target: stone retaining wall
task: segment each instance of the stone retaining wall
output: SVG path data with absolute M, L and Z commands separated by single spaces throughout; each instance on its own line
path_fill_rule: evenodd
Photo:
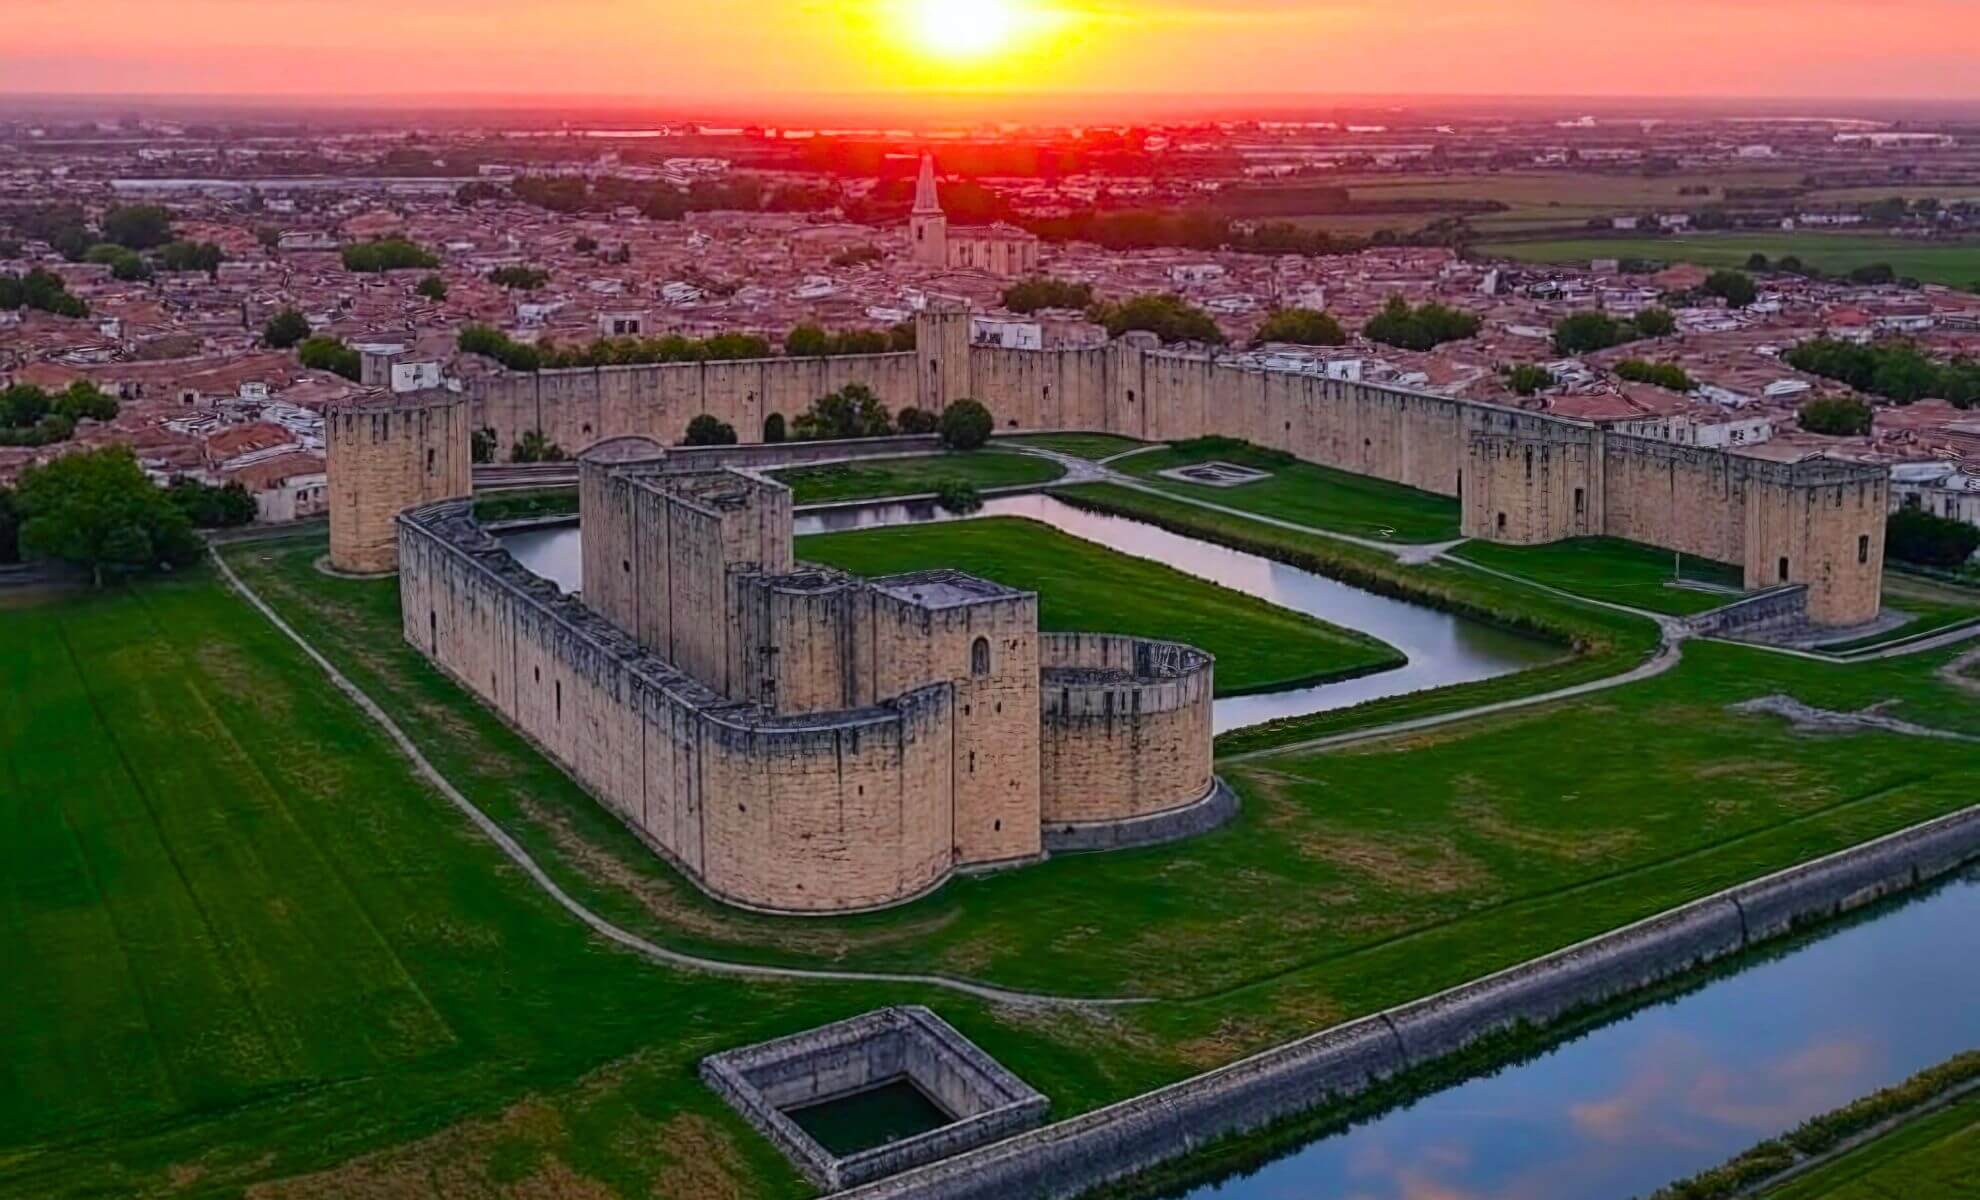
M 1774 588 L 1749 596 L 1692 618 L 1689 623 L 1694 632 L 1707 636 L 1727 636 L 1748 635 L 1773 630 L 1801 628 L 1808 624 L 1808 587 L 1797 584 Z
M 1824 920 L 1956 869 L 1980 856 L 1980 807 L 1974 807 L 1709 897 L 1467 985 L 1313 1035 L 1176 1084 L 953 1158 L 838 1194 L 845 1200 L 1060 1200 L 1185 1156 L 1218 1139 L 1249 1132 L 1352 1093 L 1406 1068 L 1418 1067 L 1521 1022 L 1544 1024 L 1580 1007 L 1611 1001 L 1810 922 Z

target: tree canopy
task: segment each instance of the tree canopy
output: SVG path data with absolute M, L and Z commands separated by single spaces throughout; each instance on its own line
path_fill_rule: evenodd
M 104 215 L 100 223 L 100 230 L 104 240 L 134 251 L 153 249 L 173 240 L 172 218 L 169 209 L 156 205 L 113 206 Z
M 894 432 L 890 413 L 874 392 L 864 384 L 853 383 L 815 400 L 807 411 L 798 415 L 791 423 L 791 432 L 797 440 L 837 440 L 887 436 Z
M 274 315 L 263 327 L 262 342 L 273 349 L 287 349 L 296 345 L 309 336 L 311 327 L 306 317 L 293 307 L 285 307 Z
M 340 258 L 345 269 L 357 273 L 378 273 L 401 269 L 434 269 L 440 265 L 439 259 L 426 249 L 403 237 L 395 236 L 344 246 Z
M 329 371 L 355 382 L 361 379 L 362 359 L 360 353 L 344 344 L 339 338 L 329 335 L 316 335 L 303 340 L 298 347 L 299 360 L 305 368 Z
M 978 449 L 987 443 L 994 429 L 994 419 L 986 406 L 974 399 L 962 398 L 948 405 L 940 416 L 939 430 L 943 444 L 952 450 L 967 451 Z
M 709 414 L 700 414 L 690 420 L 686 428 L 683 446 L 712 446 L 737 444 L 738 436 L 734 427 Z
M 1193 342 L 1221 345 L 1226 339 L 1213 317 L 1175 293 L 1141 294 L 1121 302 L 1094 304 L 1087 312 L 1088 319 L 1105 327 L 1110 337 L 1119 337 L 1130 331 L 1154 332 L 1164 343 Z
M 1673 362 L 1654 362 L 1638 359 L 1628 359 L 1616 364 L 1615 371 L 1620 378 L 1635 382 L 1647 383 L 1681 393 L 1687 393 L 1696 389 L 1696 383 L 1681 366 Z
M 1712 273 L 1703 285 L 1703 291 L 1723 299 L 1730 308 L 1743 308 L 1753 303 L 1757 296 L 1757 289 L 1751 277 L 1739 270 L 1723 269 Z
M 1282 343 L 1311 346 L 1338 346 L 1347 343 L 1347 334 L 1334 317 L 1327 313 L 1307 308 L 1294 307 L 1276 310 L 1267 319 L 1253 338 L 1253 344 Z
M 1372 340 L 1407 350 L 1426 351 L 1445 343 L 1475 336 L 1481 325 L 1480 318 L 1473 314 L 1433 302 L 1413 307 L 1400 295 L 1390 297 L 1383 309 L 1364 326 L 1363 333 Z
M 1003 307 L 1013 312 L 1027 315 L 1045 309 L 1070 309 L 1083 311 L 1094 303 L 1092 284 L 1070 282 L 1043 276 L 1035 276 L 1018 281 L 1006 288 L 1001 297 Z
M 1916 564 L 1950 569 L 1959 567 L 1969 561 L 1980 548 L 1980 528 L 1963 522 L 1929 513 L 1913 507 L 1904 507 L 1891 515 L 1887 522 L 1887 553 L 1894 558 Z
M 1874 422 L 1874 412 L 1869 405 L 1855 397 L 1844 396 L 1813 400 L 1802 406 L 1798 415 L 1799 425 L 1808 432 L 1832 436 L 1864 436 L 1871 432 Z
M 20 474 L 16 500 L 20 515 L 20 547 L 26 557 L 60 559 L 86 567 L 99 587 L 108 573 L 187 565 L 198 559 L 202 549 L 188 517 L 143 473 L 129 447 L 113 446 L 87 452 L 64 455 L 45 465 L 31 466 Z
M 1962 409 L 1980 404 L 1980 361 L 1960 356 L 1943 362 L 1930 357 L 1914 342 L 1894 340 L 1865 344 L 1820 336 L 1798 344 L 1783 355 L 1784 361 L 1797 369 L 1846 383 L 1853 389 L 1907 404 L 1926 397 L 1942 398 Z

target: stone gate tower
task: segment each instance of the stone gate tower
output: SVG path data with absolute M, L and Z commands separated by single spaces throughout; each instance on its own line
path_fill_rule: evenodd
M 366 400 L 330 411 L 326 417 L 328 491 L 330 523 L 330 564 L 337 569 L 358 573 L 390 572 L 398 568 L 397 515 L 411 506 L 472 495 L 472 475 L 469 404 L 464 396 L 448 393 L 413 393 Z
M 940 203 L 937 188 L 933 154 L 924 153 L 921 159 L 914 204 L 910 217 L 910 232 L 913 260 L 920 265 L 943 269 L 948 267 L 947 220 Z

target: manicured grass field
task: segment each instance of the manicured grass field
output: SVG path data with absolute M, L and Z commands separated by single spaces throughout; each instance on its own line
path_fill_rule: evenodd
M 1059 433 L 1025 435 L 1007 439 L 999 439 L 999 443 L 1008 442 L 1013 444 L 1034 446 L 1075 457 L 1096 461 L 1131 451 L 1147 444 L 1136 439 L 1124 436 L 1098 433 Z
M 1301 461 L 1287 455 L 1223 439 L 1206 439 L 1125 459 L 1117 468 L 1171 493 L 1314 527 L 1379 540 L 1416 543 L 1450 540 L 1459 537 L 1459 506 L 1457 500 Z M 1218 460 L 1271 472 L 1271 478 L 1228 488 L 1160 478 L 1161 471 Z
M 1099 1017 L 999 1009 L 928 989 L 816 983 L 763 984 L 666 970 L 602 944 L 548 900 L 418 779 L 309 661 L 202 570 L 121 592 L 9 611 L 0 623 L 0 857 L 10 918 L 0 925 L 0 962 L 31 964 L 0 990 L 0 1195 L 236 1195 L 248 1183 L 330 1171 L 271 1187 L 257 1197 L 518 1195 L 784 1197 L 805 1191 L 774 1151 L 732 1119 L 692 1074 L 701 1055 L 891 1003 L 926 1002 L 1048 1095 L 1063 1117 L 1360 1013 L 1475 977 L 1716 888 L 1970 803 L 1972 746 L 1880 734 L 1804 738 L 1775 720 L 1726 713 L 1740 699 L 1784 690 L 1823 707 L 1858 709 L 1884 700 L 1907 719 L 1980 732 L 1980 706 L 1931 674 L 1952 652 L 1840 668 L 1716 644 L 1693 645 L 1671 675 L 1579 702 L 1331 754 L 1260 760 L 1229 771 L 1246 804 L 1232 827 L 1177 846 L 1113 855 L 1059 857 L 1034 868 L 963 880 L 908 908 L 854 918 L 780 921 L 721 908 L 692 890 L 499 721 L 400 640 L 395 582 L 327 579 L 311 567 L 324 543 L 314 538 L 229 547 L 229 561 L 404 726 L 425 754 L 585 904 L 665 944 L 759 962 L 932 970 L 1044 990 L 1161 998 Z
M 1980 1095 L 1970 1095 L 1946 1107 L 1905 1124 L 1890 1133 L 1788 1183 L 1763 1193 L 1765 1200 L 1980 1200 Z
M 1122 633 L 1184 642 L 1215 654 L 1217 691 L 1222 696 L 1269 690 L 1401 664 L 1398 653 L 1378 641 L 1185 574 L 1162 564 L 1118 553 L 1035 522 L 1014 518 L 987 519 L 799 538 L 798 557 L 874 577 L 950 566 L 1040 595 L 1040 627 L 1049 631 Z
M 1457 557 L 1583 596 L 1672 615 L 1689 615 L 1712 610 L 1738 599 L 1740 595 L 1673 586 L 1673 577 L 1736 590 L 1742 588 L 1743 572 L 1737 567 L 1613 538 L 1584 538 L 1537 546 L 1511 546 L 1472 540 L 1452 552 Z
M 1930 242 L 1886 236 L 1803 232 L 1771 234 L 1701 234 L 1662 238 L 1578 238 L 1558 240 L 1482 243 L 1478 248 L 1481 254 L 1531 262 L 1581 262 L 1601 258 L 1633 258 L 1670 262 L 1688 262 L 1712 268 L 1726 267 L 1743 268 L 1751 255 L 1757 252 L 1775 260 L 1792 255 L 1828 273 L 1844 273 L 1855 268 L 1880 263 L 1890 264 L 1899 275 L 1968 290 L 1980 287 L 1980 241 Z
M 772 476 L 792 489 L 794 503 L 802 505 L 931 493 L 947 482 L 963 482 L 984 489 L 1046 483 L 1060 478 L 1065 470 L 1057 464 L 1037 456 L 988 450 L 961 454 L 947 454 L 792 468 L 774 472 Z

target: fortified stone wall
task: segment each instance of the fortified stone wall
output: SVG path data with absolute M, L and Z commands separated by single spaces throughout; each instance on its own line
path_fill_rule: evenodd
M 1212 739 L 1214 668 L 1211 656 L 1190 647 L 1115 635 L 1049 634 L 1040 637 L 1043 666 L 1042 815 L 1047 827 L 1130 820 L 1182 808 L 1203 800 L 1215 785 L 1210 763 L 1200 749 Z
M 1471 416 L 1461 502 L 1462 531 L 1466 536 L 1513 544 L 1532 545 L 1601 534 L 1605 528 L 1603 433 L 1591 427 L 1569 425 L 1533 414 L 1504 410 L 1480 409 Z
M 406 638 L 511 722 L 654 848 L 715 896 L 733 903 L 777 911 L 838 911 L 896 903 L 940 884 L 953 869 L 949 810 L 927 798 L 951 795 L 954 708 L 951 688 L 930 686 L 881 705 L 824 715 L 785 718 L 727 699 L 653 654 L 577 600 L 527 572 L 474 523 L 467 502 L 449 502 L 412 509 L 400 519 L 402 613 Z
M 330 562 L 336 569 L 359 573 L 389 572 L 397 566 L 397 514 L 408 506 L 472 494 L 472 469 L 467 402 L 460 396 L 422 394 L 410 399 L 390 398 L 329 410 L 326 420 Z

